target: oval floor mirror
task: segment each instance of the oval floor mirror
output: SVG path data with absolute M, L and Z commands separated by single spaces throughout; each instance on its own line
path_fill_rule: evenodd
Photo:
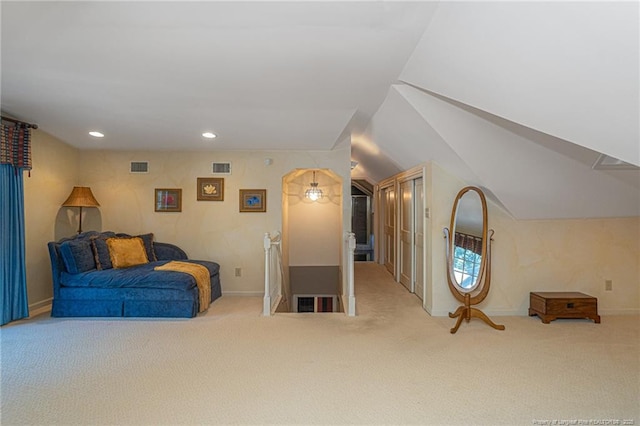
M 458 193 L 453 205 L 451 216 L 450 228 L 444 228 L 446 244 L 447 279 L 449 287 L 455 298 L 463 304 L 453 313 L 449 313 L 449 318 L 457 318 L 456 324 L 449 332 L 456 333 L 463 319 L 469 322 L 472 317 L 480 318 L 492 327 L 499 330 L 504 330 L 505 326 L 495 324 L 487 315 L 473 306 L 483 301 L 489 292 L 491 275 L 491 237 L 495 231 L 487 229 L 487 209 L 485 196 L 480 188 L 469 186 L 464 188 Z

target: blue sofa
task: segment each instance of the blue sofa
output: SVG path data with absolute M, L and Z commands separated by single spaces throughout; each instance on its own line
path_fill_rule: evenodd
M 196 281 L 190 274 L 172 271 L 155 271 L 155 267 L 173 260 L 196 263 L 206 267 L 210 273 L 212 302 L 221 296 L 221 289 L 218 264 L 210 261 L 188 260 L 185 252 L 175 245 L 153 241 L 153 233 L 137 236 L 142 239 L 148 262 L 125 268 L 113 268 L 110 259 L 107 237 L 133 238 L 129 235 L 110 232 L 89 231 L 70 238 L 48 243 L 52 269 L 53 287 L 53 298 L 51 316 L 56 317 L 184 317 L 188 318 L 196 316 L 199 310 L 199 293 Z

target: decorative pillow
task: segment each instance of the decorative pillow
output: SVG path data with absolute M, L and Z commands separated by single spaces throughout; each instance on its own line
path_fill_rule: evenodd
M 154 236 L 152 232 L 147 234 L 139 235 L 137 236 L 142 239 L 149 262 L 156 261 L 157 261 L 157 259 L 154 248 L 153 243 Z
M 142 239 L 138 237 L 128 238 L 119 238 L 116 237 L 105 239 L 108 247 L 113 268 L 124 268 L 142 264 L 148 263 L 148 259 Z
M 146 234 L 135 236 L 142 239 L 145 247 L 145 249 L 149 262 L 157 261 L 157 257 L 155 251 L 153 243 L 154 237 L 153 233 Z M 120 238 L 134 238 L 134 236 L 124 233 L 119 233 L 114 235 Z
M 108 231 L 101 234 L 102 235 L 96 236 L 91 238 L 91 244 L 95 260 L 96 268 L 99 270 L 110 269 L 113 267 L 111 261 L 108 247 L 106 241 L 107 238 L 114 237 L 115 233 Z
M 69 273 L 75 274 L 88 271 L 96 268 L 96 266 L 90 241 L 85 239 L 83 240 L 72 240 L 64 242 L 60 246 L 60 252 L 66 268 Z

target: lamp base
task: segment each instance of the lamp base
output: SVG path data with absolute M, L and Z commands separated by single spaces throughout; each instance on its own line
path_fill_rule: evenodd
M 81 234 L 82 232 L 82 206 L 80 206 L 79 209 L 79 223 L 78 234 Z

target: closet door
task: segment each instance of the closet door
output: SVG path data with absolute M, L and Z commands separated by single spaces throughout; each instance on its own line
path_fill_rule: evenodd
M 414 242 L 415 264 L 415 294 L 422 300 L 424 300 L 424 220 L 425 216 L 424 193 L 423 178 L 419 178 L 414 181 L 414 214 L 415 222 Z
M 384 236 L 385 258 L 385 266 L 390 273 L 395 277 L 395 222 L 396 218 L 395 213 L 395 191 L 393 187 L 384 188 Z
M 399 254 L 398 258 L 400 270 L 400 283 L 404 285 L 410 292 L 414 292 L 414 209 L 414 180 L 409 180 L 400 183 L 399 193 L 400 201 L 399 221 L 400 241 Z

